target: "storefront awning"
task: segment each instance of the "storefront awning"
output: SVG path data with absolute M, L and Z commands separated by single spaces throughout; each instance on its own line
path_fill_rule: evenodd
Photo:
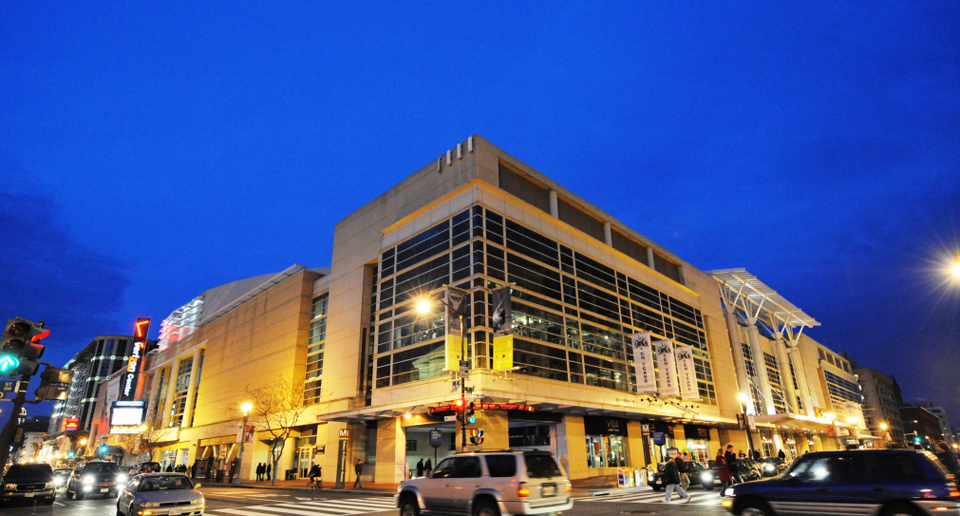
M 788 429 L 813 433 L 827 433 L 833 424 L 829 419 L 823 418 L 813 418 L 808 416 L 783 413 L 759 415 L 754 416 L 755 421 L 759 424 L 765 424 L 777 427 L 784 427 Z M 847 426 L 841 423 L 835 423 L 838 429 Z

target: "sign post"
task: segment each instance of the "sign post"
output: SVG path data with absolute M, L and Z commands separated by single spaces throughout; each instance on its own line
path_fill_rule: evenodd
M 345 489 L 346 469 L 348 465 L 347 456 L 349 441 L 349 429 L 344 428 L 339 430 L 339 441 L 336 478 L 335 489 Z
M 438 429 L 432 429 L 429 434 L 430 446 L 434 447 L 434 464 L 438 463 L 437 462 L 437 448 L 443 445 L 442 432 Z

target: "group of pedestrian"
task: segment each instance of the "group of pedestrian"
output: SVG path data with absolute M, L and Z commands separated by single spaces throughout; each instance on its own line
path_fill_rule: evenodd
M 427 458 L 426 464 L 422 458 L 416 463 L 416 472 L 417 478 L 421 478 L 425 476 L 425 475 L 429 475 L 432 470 L 433 465 L 431 459 Z
M 258 463 L 256 467 L 256 471 L 257 481 L 264 481 L 262 480 L 271 481 L 271 464 L 267 463 Z

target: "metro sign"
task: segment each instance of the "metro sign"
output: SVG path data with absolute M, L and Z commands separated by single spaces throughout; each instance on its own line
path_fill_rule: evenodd
M 135 324 L 134 333 L 134 339 L 125 374 L 123 378 L 121 391 L 119 399 L 126 401 L 133 400 L 137 392 L 135 392 L 139 373 L 142 366 L 142 357 L 145 349 L 150 322 L 150 318 L 138 318 Z
M 62 431 L 66 432 L 69 431 L 74 431 L 79 429 L 79 417 L 67 417 L 63 419 L 62 427 Z

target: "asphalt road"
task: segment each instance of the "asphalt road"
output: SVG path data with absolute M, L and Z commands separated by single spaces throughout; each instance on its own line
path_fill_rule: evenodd
M 214 516 L 335 516 L 396 516 L 392 495 L 344 493 L 329 489 L 321 493 L 312 493 L 302 489 L 279 490 L 269 489 L 218 487 L 202 487 L 207 503 L 206 515 Z M 709 492 L 693 490 L 691 503 L 662 503 L 664 494 L 647 491 L 577 499 L 572 510 L 563 514 L 566 516 L 640 516 L 662 514 L 724 515 L 728 513 L 719 506 L 720 498 L 716 491 Z M 116 498 L 86 498 L 80 501 L 68 500 L 61 492 L 52 506 L 28 504 L 3 506 L 0 512 L 5 516 L 41 514 L 80 516 L 100 516 L 116 514 Z

